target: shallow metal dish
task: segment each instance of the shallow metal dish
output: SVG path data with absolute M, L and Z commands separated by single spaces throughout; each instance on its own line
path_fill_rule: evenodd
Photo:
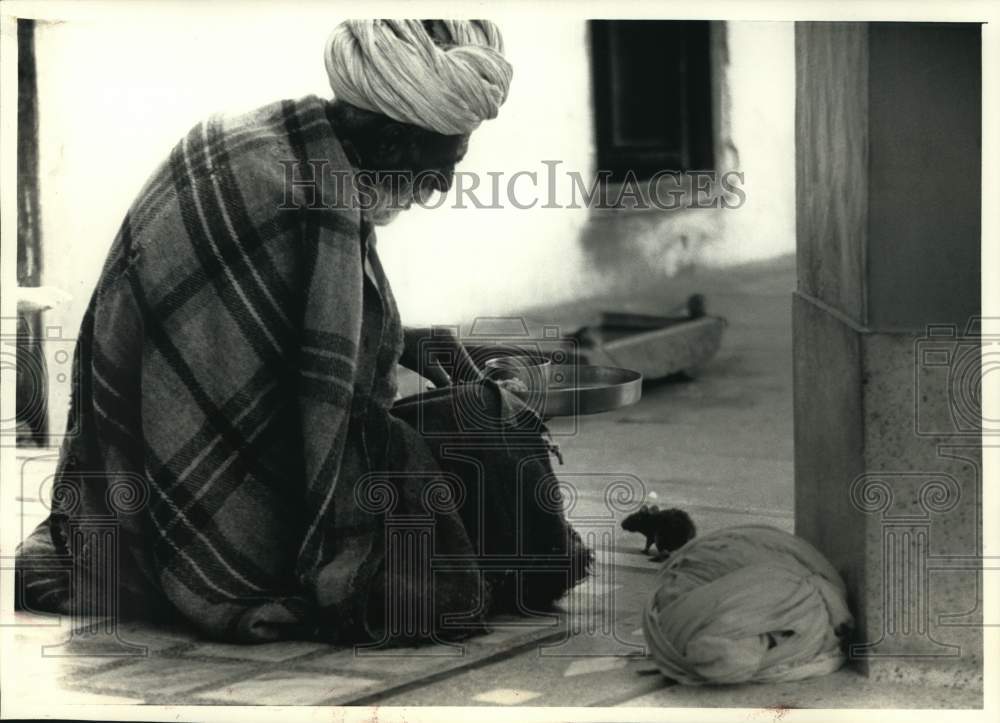
M 586 365 L 552 365 L 546 392 L 539 395 L 530 393 L 520 396 L 544 418 L 584 415 L 609 411 L 633 404 L 640 400 L 642 393 L 642 374 L 633 370 L 615 367 Z M 544 403 L 533 404 L 536 398 Z
M 642 392 L 642 374 L 636 371 L 615 367 L 584 365 L 551 365 L 546 389 L 528 389 L 527 393 L 515 392 L 526 404 L 537 412 L 543 419 L 592 414 L 609 411 L 636 403 L 640 400 Z M 452 388 L 445 387 L 425 391 L 397 400 L 395 407 L 402 408 L 452 394 Z

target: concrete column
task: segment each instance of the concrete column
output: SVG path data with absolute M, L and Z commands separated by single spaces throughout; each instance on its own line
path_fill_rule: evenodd
M 823 550 L 845 577 L 859 625 L 851 657 L 872 678 L 953 685 L 982 685 L 981 511 L 981 454 L 979 333 L 980 293 L 981 115 L 980 26 L 968 24 L 871 23 L 797 23 L 796 34 L 797 252 L 798 284 L 794 299 L 795 485 L 796 531 Z

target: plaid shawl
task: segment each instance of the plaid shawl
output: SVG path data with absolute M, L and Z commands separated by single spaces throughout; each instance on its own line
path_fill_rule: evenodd
M 488 612 L 533 610 L 549 605 L 586 573 L 591 557 L 558 509 L 543 509 L 542 501 L 559 498 L 542 428 L 512 435 L 510 405 L 518 401 L 490 383 L 468 385 L 427 403 L 427 419 L 417 423 L 413 407 L 391 414 L 402 335 L 396 306 L 379 261 L 366 215 L 329 193 L 318 208 L 309 180 L 318 169 L 351 171 L 320 98 L 279 102 L 237 118 L 214 117 L 191 130 L 142 190 L 120 227 L 82 325 L 77 343 L 70 430 L 62 449 L 50 518 L 24 543 L 17 562 L 23 576 L 40 553 L 71 559 L 75 580 L 90 579 L 61 596 L 78 612 L 145 617 L 180 614 L 212 637 L 245 642 L 304 636 L 342 642 L 385 638 L 386 623 L 414 601 L 437 616 L 429 627 L 394 632 L 397 638 L 437 638 L 439 620 L 462 617 L 474 630 Z M 25 583 L 29 605 L 62 612 L 51 575 L 36 571 Z M 405 538 L 393 549 L 394 518 L 409 523 L 422 515 L 432 523 L 431 543 Z M 486 410 L 487 437 L 470 447 L 457 414 L 464 408 Z M 522 551 L 533 557 L 520 566 L 537 569 L 526 583 L 510 575 Z M 448 569 L 432 575 L 424 565 L 430 555 L 448 559 Z M 442 504 L 441 493 L 470 501 L 462 508 Z M 415 559 L 389 559 L 407 551 L 422 550 Z M 434 439 L 425 438 L 415 428 L 427 423 Z
M 194 127 L 175 147 L 132 204 L 113 244 L 79 333 L 71 416 L 78 424 L 64 444 L 53 501 L 52 526 L 57 546 L 83 559 L 90 550 L 74 551 L 72 521 L 110 515 L 117 519 L 121 554 L 116 574 L 124 608 L 147 606 L 150 588 L 161 592 L 177 610 L 213 636 L 241 639 L 282 636 L 272 628 L 300 623 L 315 598 L 332 604 L 349 598 L 348 575 L 317 591 L 317 579 L 339 550 L 332 503 L 345 465 L 359 475 L 361 451 L 347 441 L 362 435 L 368 409 L 387 407 L 396 392 L 391 380 L 402 341 L 394 306 L 376 257 L 364 263 L 372 232 L 362 214 L 347 202 L 334 209 L 318 209 L 308 184 L 288 184 L 310 176 L 308 161 L 327 161 L 329 169 L 352 169 L 327 118 L 325 101 L 310 97 L 277 103 L 236 118 L 214 117 Z

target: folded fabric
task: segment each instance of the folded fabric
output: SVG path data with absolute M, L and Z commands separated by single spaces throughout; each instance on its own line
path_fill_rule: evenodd
M 643 631 L 652 656 L 663 675 L 686 685 L 795 681 L 834 672 L 845 662 L 841 639 L 853 625 L 842 578 L 821 553 L 803 539 L 771 527 L 750 525 L 729 528 L 695 539 L 676 552 L 662 568 L 643 614 Z

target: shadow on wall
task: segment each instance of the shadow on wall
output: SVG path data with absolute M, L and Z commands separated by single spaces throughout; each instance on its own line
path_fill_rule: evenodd
M 670 211 L 650 210 L 642 211 L 622 209 L 614 211 L 594 211 L 580 234 L 580 244 L 589 265 L 599 277 L 609 292 L 667 278 L 696 268 L 704 261 L 706 248 L 722 239 L 725 229 L 721 209 L 697 209 Z

